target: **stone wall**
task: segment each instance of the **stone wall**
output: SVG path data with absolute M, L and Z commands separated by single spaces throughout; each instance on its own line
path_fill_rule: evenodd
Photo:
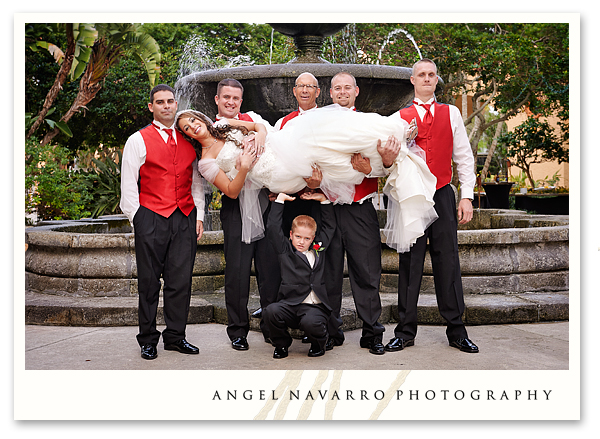
M 568 290 L 569 258 L 569 234 L 568 217 L 530 215 L 515 211 L 478 210 L 472 223 L 458 231 L 459 253 L 465 293 L 481 294 L 490 293 L 555 291 Z M 135 261 L 134 236 L 127 220 L 122 217 L 110 217 L 97 220 L 52 222 L 36 227 L 26 229 L 26 290 L 48 294 L 82 296 L 137 296 L 137 269 Z M 193 274 L 193 294 L 222 292 L 224 278 L 223 231 L 208 231 L 200 239 Z M 394 292 L 397 288 L 398 254 L 382 243 L 382 259 L 383 271 L 381 286 L 382 292 Z M 425 261 L 425 274 L 422 285 L 422 292 L 433 292 L 431 262 L 428 255 Z M 380 221 L 385 222 L 384 212 L 380 212 Z M 252 278 L 252 288 L 256 292 L 256 281 Z M 345 293 L 349 294 L 349 284 L 345 282 Z

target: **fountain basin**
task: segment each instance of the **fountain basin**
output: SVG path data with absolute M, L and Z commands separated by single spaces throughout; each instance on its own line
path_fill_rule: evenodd
M 474 294 L 519 292 L 568 291 L 569 258 L 569 233 L 568 216 L 551 216 L 529 215 L 523 212 L 481 209 L 476 211 L 472 229 L 458 230 L 459 251 L 465 294 Z M 95 220 L 60 221 L 26 229 L 26 278 L 25 287 L 27 291 L 58 295 L 112 297 L 137 296 L 137 268 L 135 260 L 134 235 L 126 218 L 117 216 Z M 193 274 L 192 294 L 222 293 L 224 277 L 223 231 L 205 232 L 199 243 Z M 397 287 L 398 254 L 386 246 L 382 237 L 382 265 L 381 292 L 395 292 Z M 426 256 L 422 293 L 434 292 L 430 258 Z M 252 278 L 251 289 L 256 292 L 256 281 Z M 346 281 L 344 294 L 350 294 L 349 285 Z M 385 212 L 380 210 L 380 220 L 385 221 Z
M 292 93 L 296 77 L 304 72 L 309 72 L 317 77 L 321 90 L 317 102 L 318 107 L 332 103 L 329 92 L 331 79 L 337 72 L 346 71 L 355 76 L 360 92 L 356 101 L 356 107 L 362 112 L 376 112 L 382 115 L 390 115 L 412 102 L 414 89 L 410 81 L 412 69 L 404 67 L 358 64 L 287 63 L 283 64 L 239 67 L 211 70 L 193 73 L 182 78 L 175 84 L 175 88 L 180 109 L 191 108 L 201 111 L 212 118 L 218 113 L 214 99 L 219 81 L 228 78 L 237 79 L 244 87 L 244 97 L 241 108 L 241 112 L 254 111 L 273 125 L 280 118 L 297 109 L 298 105 Z M 443 85 L 440 80 L 437 87 L 441 90 Z

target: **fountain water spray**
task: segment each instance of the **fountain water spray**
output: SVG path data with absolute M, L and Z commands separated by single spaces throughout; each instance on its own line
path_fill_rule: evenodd
M 404 33 L 407 38 L 411 41 L 417 52 L 419 56 L 419 59 L 423 59 L 422 55 L 418 46 L 412 35 L 405 30 L 400 28 L 397 28 L 388 33 L 388 34 L 381 47 L 380 48 L 376 64 L 379 66 L 383 51 L 387 44 L 389 44 L 394 36 L 400 33 Z

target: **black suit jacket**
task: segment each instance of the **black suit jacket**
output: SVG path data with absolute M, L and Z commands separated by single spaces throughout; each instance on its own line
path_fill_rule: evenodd
M 335 222 L 332 204 L 321 204 L 322 227 L 319 233 L 315 238 L 315 242 L 321 242 L 323 250 L 315 253 L 315 262 L 312 269 L 305 255 L 294 248 L 289 238 L 284 235 L 281 225 L 284 207 L 283 203 L 273 202 L 267 224 L 267 236 L 278 254 L 281 273 L 281 282 L 277 300 L 290 305 L 298 305 L 307 297 L 312 289 L 327 309 L 331 310 L 325 286 L 325 253 L 335 230 Z

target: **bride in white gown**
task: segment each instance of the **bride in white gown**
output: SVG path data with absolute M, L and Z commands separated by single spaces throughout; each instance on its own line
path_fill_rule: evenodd
M 396 114 L 387 117 L 372 113 L 356 112 L 334 105 L 309 111 L 289 121 L 282 130 L 267 133 L 264 125 L 230 120 L 230 126 L 214 128 L 210 120 L 200 112 L 188 110 L 178 113 L 175 126 L 192 141 L 200 157 L 199 170 L 202 176 L 231 198 L 239 197 L 243 221 L 242 238 L 246 243 L 261 238 L 264 231 L 257 193 L 264 187 L 275 193 L 297 193 L 306 186 L 305 178 L 311 176 L 315 165 L 322 172 L 321 189 L 333 203 L 352 203 L 355 186 L 366 176 L 352 167 L 351 156 L 358 152 L 369 159 L 372 169 L 370 177 L 388 176 L 384 192 L 388 197 L 387 223 L 384 229 L 386 244 L 400 252 L 405 252 L 437 217 L 433 205 L 436 180 L 419 154 L 406 146 L 408 124 Z M 401 142 L 401 151 L 391 168 L 385 169 L 377 149 L 378 143 L 385 142 L 392 135 Z M 254 136 L 247 134 L 247 130 L 254 131 Z

